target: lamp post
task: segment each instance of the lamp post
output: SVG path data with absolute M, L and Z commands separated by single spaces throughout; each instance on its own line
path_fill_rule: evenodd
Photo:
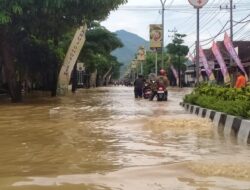
M 157 77 L 158 71 L 158 55 L 157 48 L 155 48 L 155 73 Z
M 164 19 L 165 15 L 164 11 L 165 13 L 165 8 L 166 0 L 161 0 L 162 10 L 162 31 L 163 29 L 162 34 L 162 53 L 161 60 L 162 58 L 161 62 L 161 66 L 163 69 L 164 63 Z
M 199 60 L 199 56 L 200 58 L 199 54 L 200 40 L 200 20 L 199 16 L 200 10 L 208 1 L 209 0 L 189 0 L 189 3 L 194 6 L 197 10 L 197 32 L 196 49 L 196 82 L 198 85 L 199 81 L 199 65 L 200 67 Z
M 200 39 L 200 32 L 199 34 L 200 29 L 200 25 L 199 20 L 200 20 L 199 15 L 200 8 L 197 8 L 197 32 L 196 47 L 196 83 L 199 84 L 199 76 L 200 78 L 199 74 L 200 76 L 199 67 L 200 67 L 199 60 L 200 55 L 199 55 Z

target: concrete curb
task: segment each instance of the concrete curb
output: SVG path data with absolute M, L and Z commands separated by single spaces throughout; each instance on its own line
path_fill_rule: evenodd
M 238 143 L 243 144 L 250 144 L 250 120 L 242 119 L 238 117 L 226 114 L 226 113 L 219 112 L 212 110 L 204 108 L 190 104 L 186 103 L 180 103 L 180 105 L 184 107 L 186 111 L 187 111 L 192 114 L 194 114 L 200 117 L 210 119 L 213 123 L 218 129 L 218 132 L 224 135 L 225 137 L 234 136 L 237 138 Z

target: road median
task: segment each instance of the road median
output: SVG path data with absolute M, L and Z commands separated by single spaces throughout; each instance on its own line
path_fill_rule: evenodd
M 250 144 L 250 120 L 239 118 L 241 117 L 234 116 L 221 112 L 205 108 L 187 103 L 180 103 L 180 105 L 184 107 L 186 111 L 187 111 L 192 114 L 194 114 L 200 117 L 210 119 L 213 123 L 218 129 L 218 132 L 224 135 L 225 136 L 234 136 L 237 138 L 237 142 L 241 144 Z

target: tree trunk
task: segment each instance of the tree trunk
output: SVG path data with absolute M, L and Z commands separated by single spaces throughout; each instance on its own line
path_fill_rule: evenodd
M 91 73 L 90 78 L 90 87 L 96 87 L 97 77 L 97 70 L 94 71 L 96 72 Z
M 112 71 L 112 67 L 110 67 L 108 71 L 107 71 L 103 77 L 101 83 L 101 85 L 102 87 L 105 83 L 107 77 L 110 73 Z
M 72 88 L 72 93 L 75 93 L 77 89 L 77 81 L 78 83 L 77 78 L 77 64 L 75 64 L 75 65 L 72 72 L 71 76 Z
M 54 69 L 53 73 L 52 76 L 53 74 L 52 79 L 51 93 L 51 97 L 55 97 L 57 94 L 57 88 L 58 78 L 58 74 L 57 69 Z
M 17 79 L 15 66 L 13 53 L 9 43 L 7 41 L 6 43 L 2 43 L 1 48 L 3 59 L 4 71 L 7 82 L 8 83 L 9 93 L 11 97 L 12 102 L 17 103 L 22 101 L 21 89 L 21 85 L 19 79 Z
M 112 73 L 108 76 L 107 77 L 106 82 L 106 86 L 110 85 L 109 84 L 113 73 Z

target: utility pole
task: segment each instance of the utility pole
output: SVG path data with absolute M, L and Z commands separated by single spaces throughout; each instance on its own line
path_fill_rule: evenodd
M 162 9 L 162 31 L 163 29 L 162 36 L 162 53 L 161 60 L 162 58 L 161 62 L 161 66 L 163 69 L 164 65 L 164 39 L 165 41 L 164 36 L 164 21 L 165 15 L 164 11 L 165 13 L 165 8 L 166 0 L 159 0 L 161 1 Z
M 199 71 L 200 67 L 199 69 L 200 65 L 199 59 L 200 57 L 199 53 L 200 43 L 200 32 L 199 34 L 200 28 L 200 8 L 197 8 L 197 32 L 196 47 L 196 83 L 199 84 L 199 79 L 200 75 L 199 77 L 200 73 Z
M 230 35 L 232 43 L 233 43 L 233 9 L 236 9 L 236 7 L 237 6 L 233 5 L 233 0 L 230 0 L 230 3 L 229 8 L 227 4 L 225 7 L 220 6 L 221 11 L 223 9 L 230 10 Z M 231 69 L 233 65 L 233 60 L 231 56 L 230 57 L 230 65 Z M 232 80 L 232 86 L 233 86 L 235 78 L 235 75 L 233 71 Z
M 143 61 L 140 61 L 141 71 L 141 75 L 143 75 Z
M 227 4 L 225 7 L 221 6 L 220 7 L 221 10 L 225 9 L 226 10 L 230 10 L 230 36 L 233 43 L 233 9 L 236 9 L 236 7 L 237 6 L 233 5 L 233 0 L 230 0 L 230 4 L 229 8 Z M 230 64 L 232 67 L 232 57 L 230 60 Z
M 230 0 L 230 32 L 232 43 L 233 41 L 233 0 Z
M 158 71 L 158 55 L 157 48 L 155 48 L 155 73 L 157 77 Z
M 200 38 L 200 9 L 209 1 L 207 0 L 198 0 L 200 1 L 193 0 L 189 0 L 189 3 L 194 6 L 197 10 L 197 33 L 196 50 L 196 82 L 198 85 L 199 81 L 199 56 L 200 58 L 199 54 Z

